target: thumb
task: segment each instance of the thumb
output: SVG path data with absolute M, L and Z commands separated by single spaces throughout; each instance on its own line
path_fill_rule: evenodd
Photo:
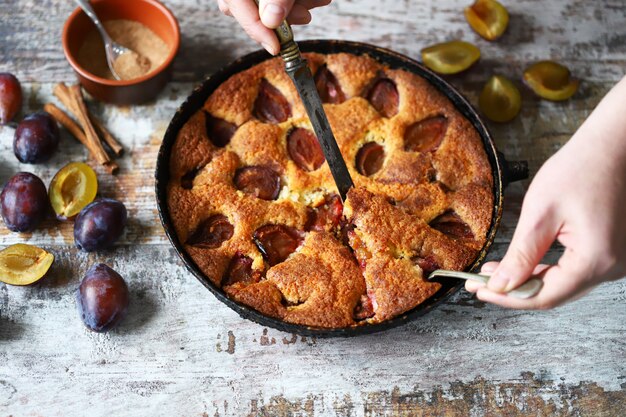
M 294 0 L 260 0 L 259 5 L 259 12 L 261 21 L 266 28 L 275 29 L 280 25 L 282 21 L 286 19 L 294 4 Z
M 516 288 L 527 281 L 555 239 L 560 226 L 551 210 L 543 210 L 533 206 L 533 202 L 524 201 L 519 221 L 510 245 L 504 257 L 493 273 L 487 285 L 488 289 L 495 292 L 507 292 Z

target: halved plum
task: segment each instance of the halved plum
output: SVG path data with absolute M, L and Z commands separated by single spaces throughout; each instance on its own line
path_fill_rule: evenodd
M 257 97 L 254 104 L 253 115 L 263 122 L 275 124 L 285 122 L 291 115 L 291 108 L 289 103 L 283 94 L 267 80 L 263 78 L 260 83 Z
M 345 94 L 344 94 L 338 81 L 332 72 L 328 69 L 326 65 L 322 65 L 317 71 L 314 78 L 317 90 L 323 103 L 339 104 L 346 100 Z
M 485 39 L 491 41 L 495 40 L 501 36 L 505 31 L 508 25 L 509 19 L 509 15 L 507 10 L 502 4 L 495 0 L 476 0 L 474 4 L 465 9 L 465 16 L 472 29 Z
M 66 165 L 57 172 L 50 183 L 49 192 L 50 203 L 58 218 L 63 220 L 67 219 L 71 219 L 95 199 L 98 189 L 98 183 L 96 174 L 90 166 L 81 162 L 74 162 Z
M 485 85 L 479 98 L 479 106 L 482 112 L 491 120 L 502 123 L 510 121 L 517 116 L 521 108 L 521 96 L 519 91 L 515 85 L 505 77 L 496 75 L 490 78 Z
M 382 77 L 377 79 L 367 93 L 367 99 L 378 112 L 383 116 L 387 118 L 391 118 L 398 113 L 399 103 L 399 93 L 395 84 L 390 78 Z
M 381 169 L 385 158 L 385 152 L 383 146 L 376 142 L 369 142 L 362 146 L 356 156 L 356 167 L 359 173 L 365 176 L 369 176 L 373 175 Z
M 448 121 L 446 117 L 442 116 L 433 116 L 417 122 L 407 127 L 404 136 L 404 147 L 405 151 L 416 152 L 434 152 L 439 146 L 445 136 L 448 125 Z
M 185 244 L 205 249 L 213 249 L 221 246 L 223 242 L 227 241 L 234 235 L 234 228 L 226 216 L 219 214 L 210 217 L 200 223 L 187 240 Z
M 572 78 L 568 68 L 554 61 L 540 61 L 530 66 L 524 71 L 523 78 L 525 82 L 539 97 L 553 101 L 561 101 L 566 100 L 575 94 L 581 81 Z
M 455 40 L 453 41 L 436 44 L 426 48 L 421 51 L 423 63 L 430 69 L 441 74 L 455 74 L 466 70 L 474 64 L 480 57 L 480 50 L 474 45 L 467 42 Z
M 223 277 L 221 283 L 222 286 L 228 286 L 237 283 L 251 284 L 259 281 L 261 277 L 257 271 L 253 271 L 252 268 L 253 260 L 249 257 L 238 252 L 231 260 L 226 272 Z
M 43 278 L 54 261 L 54 256 L 45 250 L 35 246 L 24 244 L 14 244 L 0 251 L 0 281 L 10 285 L 15 285 L 20 286 L 29 285 Z
M 251 194 L 263 200 L 275 200 L 279 195 L 281 184 L 280 175 L 270 168 L 262 166 L 248 166 L 238 169 L 235 173 L 233 181 L 236 188 L 246 193 Z
M 275 224 L 268 224 L 257 229 L 253 236 L 253 240 L 267 262 L 272 266 L 284 261 L 292 253 L 296 250 L 303 240 L 302 234 L 296 229 L 285 225 Z
M 460 217 L 457 213 L 451 210 L 448 210 L 430 222 L 429 226 L 456 240 L 473 240 L 474 236 L 470 227 Z
M 205 111 L 205 123 L 208 139 L 216 146 L 221 148 L 227 145 L 237 129 L 236 125 L 219 118 L 213 116 L 209 113 Z
M 319 169 L 325 161 L 325 157 L 318 141 L 314 133 L 307 129 L 303 128 L 293 128 L 287 136 L 287 146 L 288 154 L 298 167 L 305 171 L 310 172 Z

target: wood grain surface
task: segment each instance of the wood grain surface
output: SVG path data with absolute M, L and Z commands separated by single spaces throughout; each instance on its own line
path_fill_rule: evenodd
M 116 107 L 94 102 L 88 104 L 127 149 L 116 178 L 99 170 L 100 195 L 122 199 L 129 209 L 130 223 L 122 240 L 114 250 L 92 254 L 81 253 L 73 246 L 72 225 L 49 220 L 36 233 L 19 235 L 0 226 L 0 246 L 21 242 L 40 245 L 52 251 L 57 258 L 48 277 L 36 285 L 24 288 L 0 284 L 0 416 L 379 416 L 447 415 L 452 416 L 508 415 L 513 416 L 626 416 L 626 281 L 604 284 L 582 299 L 549 312 L 510 311 L 485 304 L 462 291 L 432 313 L 403 327 L 378 334 L 350 339 L 312 339 L 268 329 L 245 320 L 216 300 L 184 267 L 163 235 L 155 204 L 153 175 L 157 150 L 172 113 L 202 78 L 231 60 L 257 48 L 231 19 L 220 15 L 214 0 L 165 0 L 182 26 L 182 48 L 175 65 L 174 79 L 156 101 L 144 106 Z M 369 42 L 419 58 L 420 48 L 445 40 L 464 39 L 479 45 L 483 54 L 480 63 L 465 74 L 447 78 L 475 104 L 482 85 L 493 72 L 518 81 L 525 66 L 540 59 L 556 59 L 568 65 L 583 82 L 574 98 L 564 103 L 541 102 L 522 86 L 523 108 L 520 116 L 508 124 L 490 126 L 498 145 L 510 160 L 529 160 L 531 174 L 570 137 L 603 96 L 626 72 L 626 0 L 537 0 L 503 1 L 511 13 L 510 28 L 499 42 L 487 43 L 470 30 L 461 11 L 471 0 L 336 0 L 329 7 L 315 11 L 312 25 L 296 29 L 297 39 L 336 38 Z M 0 0 L 0 70 L 15 73 L 22 81 L 25 94 L 24 115 L 54 100 L 51 88 L 59 81 L 74 82 L 75 78 L 63 55 L 60 42 L 61 28 L 74 3 L 66 0 Z M 130 314 L 120 327 L 107 334 L 92 333 L 83 326 L 76 310 L 75 291 L 86 269 L 96 262 L 106 262 L 126 278 L 131 290 Z M 20 170 L 35 172 L 48 184 L 55 172 L 68 161 L 89 161 L 85 149 L 64 131 L 59 151 L 50 162 L 38 166 L 19 164 L 12 152 L 13 126 L 0 127 L 0 182 Z M 490 258 L 502 257 L 512 236 L 528 180 L 507 188 L 504 219 Z M 560 248 L 551 249 L 547 261 L 558 260 Z

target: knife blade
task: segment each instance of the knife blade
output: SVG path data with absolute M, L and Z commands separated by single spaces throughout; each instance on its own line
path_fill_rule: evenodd
M 289 24 L 284 20 L 274 31 L 278 38 L 281 47 L 280 54 L 285 63 L 285 69 L 294 84 L 303 103 L 318 141 L 328 164 L 342 201 L 345 201 L 348 190 L 355 186 L 342 156 L 331 128 L 316 87 L 313 76 L 307 62 L 302 56 L 296 42 L 293 37 L 293 33 Z
M 312 126 L 330 169 L 340 196 L 342 200 L 345 200 L 348 190 L 354 186 L 349 172 L 338 146 L 325 112 L 310 69 L 307 64 L 303 58 L 299 64 L 285 69 L 292 80 L 300 96 L 310 120 Z

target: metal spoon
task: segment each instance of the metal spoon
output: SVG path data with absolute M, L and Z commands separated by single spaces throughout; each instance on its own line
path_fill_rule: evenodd
M 458 278 L 460 279 L 471 280 L 487 284 L 490 274 L 485 273 L 479 274 L 448 270 L 443 270 L 439 269 L 432 272 L 428 277 L 429 280 L 439 277 Z M 541 289 L 543 285 L 543 280 L 536 278 L 532 278 L 520 286 L 508 292 L 507 294 L 515 298 L 526 299 L 535 296 Z
M 113 76 L 118 80 L 122 79 L 116 71 L 113 64 L 122 55 L 128 53 L 132 53 L 136 54 L 136 52 L 117 43 L 112 40 L 106 31 L 102 23 L 91 6 L 88 0 L 75 0 L 76 2 L 93 22 L 103 38 L 105 48 L 105 52 L 108 66 Z

